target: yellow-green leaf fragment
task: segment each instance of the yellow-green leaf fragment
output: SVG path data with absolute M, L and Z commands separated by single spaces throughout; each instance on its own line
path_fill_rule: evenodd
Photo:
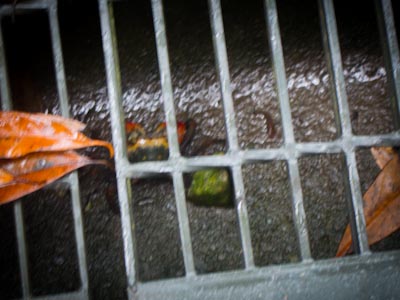
M 206 170 L 197 171 L 193 175 L 193 179 L 188 191 L 188 200 L 198 205 L 211 206 L 232 206 L 232 192 L 231 177 L 229 171 L 226 169 L 208 169 Z

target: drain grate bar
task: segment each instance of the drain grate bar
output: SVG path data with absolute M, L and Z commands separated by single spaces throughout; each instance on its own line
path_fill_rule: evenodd
M 180 278 L 162 281 L 149 282 L 138 286 L 138 297 L 133 299 L 188 300 L 219 299 L 323 299 L 327 300 L 346 299 L 397 299 L 399 290 L 398 281 L 400 274 L 399 266 L 393 267 L 400 261 L 400 252 L 392 253 L 380 254 L 368 256 L 348 257 L 341 259 L 304 262 L 300 264 L 291 265 L 271 266 L 267 268 L 254 269 L 250 271 L 238 271 L 213 274 L 187 279 Z M 387 290 L 382 291 L 382 286 L 386 286 Z
M 133 228 L 132 218 L 131 195 L 130 187 L 127 176 L 122 171 L 124 167 L 129 164 L 126 155 L 126 149 L 124 123 L 124 117 L 121 104 L 121 91 L 119 67 L 117 45 L 112 4 L 105 0 L 99 0 L 99 9 L 101 30 L 107 81 L 107 87 L 110 105 L 110 112 L 113 142 L 115 153 L 115 162 L 117 182 L 118 197 L 120 205 L 122 232 L 124 247 L 124 254 L 128 288 L 128 294 L 132 291 L 136 282 L 136 269 Z
M 15 12 L 19 12 L 37 10 L 47 10 L 49 6 L 49 3 L 55 0 L 26 0 L 21 2 L 17 1 L 16 2 L 15 6 L 13 5 L 5 5 L 3 4 L 0 8 L 0 13 L 2 16 L 7 15 L 11 15 L 15 13 Z
M 1 18 L 0 18 L 0 90 L 2 102 L 2 110 L 8 110 L 12 109 L 11 96 L 10 88 L 7 73 L 8 75 L 5 53 L 5 49 L 4 45 L 3 34 Z M 3 15 L 1 14 L 0 13 L 0 17 Z
M 176 118 L 175 113 L 169 61 L 167 45 L 167 39 L 165 29 L 165 22 L 163 12 L 163 8 L 161 0 L 152 0 L 152 4 L 154 27 L 157 50 L 159 66 L 161 81 L 162 95 L 167 126 L 167 133 L 170 157 L 172 159 L 180 157 L 179 144 L 178 145 Z M 172 173 L 175 196 L 181 241 L 186 274 L 186 276 L 191 276 L 195 274 L 195 270 L 188 217 L 182 173 L 179 170 Z
M 26 243 L 25 230 L 23 215 L 22 203 L 18 200 L 14 205 L 14 217 L 18 251 L 19 262 L 22 290 L 22 295 L 24 299 L 29 297 L 30 293 L 28 268 L 27 255 Z M 10 88 L 7 71 L 2 26 L 1 17 L 4 15 L 0 15 L 0 50 L 1 66 L 0 70 L 1 86 L 2 110 L 6 111 L 12 109 L 11 93 Z
M 290 154 L 293 155 L 294 151 L 296 157 L 309 154 L 324 154 L 343 153 L 350 144 L 352 148 L 366 147 L 391 146 L 400 146 L 400 134 L 394 133 L 392 134 L 387 134 L 371 136 L 354 136 L 351 141 L 345 142 L 341 139 L 329 142 L 318 142 L 296 143 L 293 150 L 289 152 L 286 147 L 271 149 L 243 150 L 238 152 L 234 155 L 228 153 L 223 156 L 198 156 L 191 158 L 181 158 L 168 161 L 147 162 L 137 163 L 133 165 L 125 166 L 121 171 L 128 177 L 136 177 L 141 178 L 148 177 L 160 173 L 171 173 L 175 171 L 186 172 L 191 172 L 211 167 L 229 167 L 249 162 L 279 160 L 287 160 Z
M 14 210 L 17 240 L 23 299 L 88 299 L 88 281 L 86 255 L 81 208 L 78 177 L 75 171 L 61 181 L 68 183 L 71 195 L 75 234 L 81 283 L 81 287 L 78 292 L 66 293 L 55 296 L 32 297 L 30 293 L 29 271 L 28 267 L 27 250 L 22 203 L 17 201 L 14 205 Z M 57 12 L 57 0 L 51 0 L 47 1 L 41 0 L 36 0 L 16 4 L 15 7 L 8 5 L 1 6 L 0 13 L 1 18 L 6 15 L 26 10 L 46 10 L 49 18 L 49 24 L 56 78 L 59 100 L 61 110 L 63 117 L 70 117 L 68 98 L 61 45 Z M 1 22 L 0 23 L 0 74 L 1 84 L 2 110 L 12 110 L 12 105 L 11 94 L 9 84 L 3 40 Z
M 285 147 L 288 157 L 288 165 L 290 182 L 292 190 L 294 218 L 300 247 L 301 255 L 303 260 L 311 260 L 311 255 L 303 199 L 298 164 L 295 151 L 295 142 L 291 114 L 285 71 L 282 47 L 278 19 L 276 4 L 275 0 L 266 0 L 265 5 L 267 26 L 269 35 L 269 41 L 272 57 L 280 106 L 284 136 Z
M 233 104 L 227 54 L 220 1 L 221 0 L 209 0 L 209 11 L 211 22 L 212 34 L 217 71 L 219 78 L 224 110 L 225 123 L 228 141 L 228 153 L 232 155 L 232 176 L 235 195 L 236 208 L 238 216 L 245 263 L 245 267 L 249 269 L 254 267 L 254 260 L 251 242 L 250 229 L 242 174 L 241 165 L 234 161 L 240 162 L 237 159 L 237 153 L 239 149 L 235 119 L 235 114 Z
M 88 295 L 86 291 L 82 289 L 76 292 L 72 292 L 60 294 L 44 296 L 36 297 L 32 298 L 32 297 L 27 298 L 27 299 L 31 300 L 86 300 L 88 299 Z
M 346 159 L 348 182 L 350 185 L 348 188 L 349 197 L 354 214 L 350 214 L 350 222 L 352 229 L 353 241 L 357 241 L 354 246 L 356 251 L 364 254 L 369 252 L 368 240 L 367 240 L 365 219 L 363 211 L 363 203 L 355 154 L 355 149 L 351 142 L 353 137 L 352 132 L 349 107 L 347 99 L 346 90 L 343 72 L 339 42 L 333 3 L 329 0 L 319 0 L 319 8 L 324 45 L 328 63 L 328 67 L 332 84 L 334 101 L 335 107 L 336 119 L 340 121 L 339 133 L 341 133 L 342 144 Z
M 60 107 L 63 116 L 68 118 L 70 117 L 68 96 L 66 82 L 63 59 L 57 12 L 57 1 L 50 1 L 48 9 L 49 25 L 50 29 L 56 78 Z M 78 173 L 74 171 L 69 177 L 70 189 L 72 204 L 76 243 L 78 256 L 79 269 L 83 293 L 88 293 L 88 276 L 84 237 L 83 226 L 82 212 L 80 199 Z
M 388 81 L 393 94 L 392 99 L 392 103 L 394 110 L 395 128 L 399 130 L 400 126 L 400 59 L 398 41 L 397 41 L 395 25 L 391 0 L 375 0 L 378 23 L 380 31 L 381 42 L 385 59 Z
M 57 11 L 57 1 L 50 1 L 48 9 L 49 25 L 53 55 L 53 57 L 55 68 L 56 81 L 59 100 L 61 111 L 63 116 L 69 118 L 70 116 L 68 98 L 64 66 L 62 52 Z
M 28 298 L 30 294 L 30 288 L 28 267 L 27 256 L 27 250 L 25 232 L 25 228 L 23 216 L 23 210 L 21 201 L 14 204 L 14 209 L 15 227 L 17 239 L 18 251 L 20 271 L 22 288 L 22 294 L 24 299 Z

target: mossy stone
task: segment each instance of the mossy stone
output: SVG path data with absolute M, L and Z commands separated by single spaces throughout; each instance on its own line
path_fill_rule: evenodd
M 191 184 L 188 191 L 188 200 L 198 205 L 213 206 L 232 206 L 232 191 L 231 178 L 229 170 L 225 169 L 207 169 L 205 170 L 201 170 L 194 173 Z

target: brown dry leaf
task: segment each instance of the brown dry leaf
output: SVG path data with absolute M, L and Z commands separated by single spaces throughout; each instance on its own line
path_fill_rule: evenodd
M 393 148 L 391 147 L 373 147 L 372 149 L 371 147 L 371 152 L 374 157 L 376 164 L 380 167 L 378 168 L 383 169 L 386 164 L 395 156 L 395 152 Z
M 0 158 L 13 158 L 20 157 L 29 153 L 48 151 L 62 151 L 82 148 L 94 146 L 102 146 L 108 148 L 111 158 L 113 155 L 113 148 L 111 144 L 100 140 L 92 140 L 80 132 L 86 125 L 77 121 L 53 115 L 48 115 L 39 113 L 35 114 L 11 111 L 9 112 L 0 112 Z
M 392 151 L 393 157 L 389 162 L 385 163 L 385 158 L 380 157 L 378 165 L 384 165 L 382 170 L 364 195 L 364 213 L 366 221 L 366 227 L 369 245 L 377 242 L 386 237 L 395 231 L 400 228 L 400 159 L 398 154 Z M 338 249 L 336 256 L 342 256 L 348 253 L 352 244 L 350 227 L 348 224 Z M 382 150 L 381 154 L 389 151 Z
M 0 187 L 0 204 L 4 204 L 10 202 L 35 191 L 51 183 L 74 170 L 89 164 L 101 164 L 109 166 L 110 162 L 103 160 L 93 160 L 87 157 L 80 155 L 73 151 L 63 151 L 65 152 L 41 153 L 32 153 L 20 158 L 0 160 L 0 169 L 11 175 L 14 178 L 5 185 Z

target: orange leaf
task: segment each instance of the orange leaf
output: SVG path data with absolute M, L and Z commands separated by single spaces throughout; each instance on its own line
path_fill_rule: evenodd
M 364 195 L 364 213 L 366 221 L 366 226 L 369 245 L 372 244 L 384 238 L 392 233 L 400 227 L 400 159 L 397 154 L 393 154 L 393 158 L 388 162 L 385 165 L 376 179 Z M 352 241 L 351 236 L 350 227 L 348 224 L 338 249 L 336 256 L 342 256 L 349 252 Z
M 15 158 L 23 156 L 29 153 L 40 152 L 48 152 L 63 151 L 88 147 L 95 146 L 102 146 L 107 147 L 110 153 L 110 156 L 113 156 L 113 149 L 110 143 L 99 140 L 92 140 L 80 133 L 75 133 L 75 138 L 47 137 L 33 136 L 0 138 L 0 158 Z
M 11 158 L 20 157 L 29 153 L 47 151 L 62 151 L 76 149 L 93 146 L 102 146 L 108 148 L 111 157 L 113 155 L 113 149 L 111 144 L 104 141 L 90 139 L 78 131 L 83 129 L 85 125 L 77 121 L 53 115 L 40 114 L 31 114 L 20 112 L 10 111 L 12 112 L 0 112 L 0 158 Z
M 62 116 L 39 113 L 31 113 L 12 111 L 0 111 L 0 136 L 7 136 L 12 132 L 15 136 L 36 135 L 55 135 L 56 128 L 52 131 L 52 126 L 57 126 L 57 124 L 61 124 L 66 129 L 72 132 L 81 131 L 85 128 L 85 124 L 78 121 L 62 117 Z M 42 131 L 45 127 L 48 131 Z
M 51 183 L 74 170 L 89 164 L 100 164 L 109 165 L 109 161 L 99 160 L 93 160 L 87 157 L 80 155 L 73 151 L 67 151 L 63 152 L 33 153 L 20 158 L 9 160 L 0 160 L 0 169 L 11 175 L 14 178 L 5 185 L 0 187 L 0 204 L 7 203 L 33 192 Z
M 13 180 L 13 175 L 6 171 L 2 169 L 0 169 L 0 187 L 7 185 Z

